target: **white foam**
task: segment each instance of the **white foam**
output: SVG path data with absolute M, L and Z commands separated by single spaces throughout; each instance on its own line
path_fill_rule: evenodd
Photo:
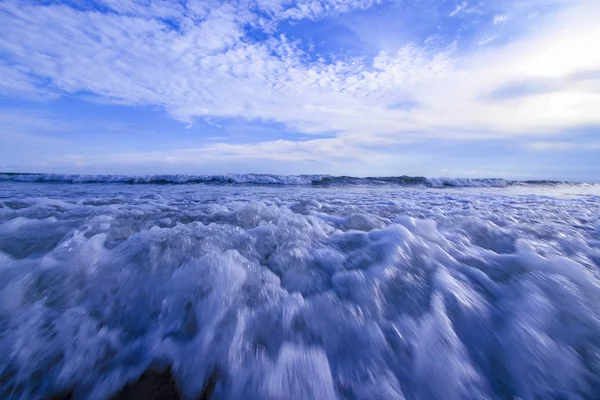
M 336 398 L 333 382 L 327 357 L 323 350 L 283 343 L 280 349 L 278 357 L 273 369 L 266 374 L 263 382 L 265 398 L 272 399 L 311 400 L 335 400 Z
M 215 398 L 286 399 L 593 398 L 600 389 L 600 295 L 599 196 L 570 197 L 493 195 L 489 192 L 371 188 L 331 188 L 202 186 L 202 191 L 181 186 L 107 185 L 27 185 L 4 182 L 0 187 L 0 213 L 0 398 L 43 399 L 68 390 L 78 398 L 108 398 L 152 367 L 168 368 L 186 397 L 197 397 L 209 381 L 216 380 Z

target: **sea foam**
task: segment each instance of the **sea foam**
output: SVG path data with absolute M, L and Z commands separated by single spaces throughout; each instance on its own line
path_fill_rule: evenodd
M 600 391 L 600 197 L 573 187 L 560 194 L 506 189 L 449 190 L 432 188 L 347 185 L 339 188 L 314 186 L 148 185 L 18 182 L 0 181 L 0 398 L 40 399 L 70 392 L 75 398 L 106 399 L 148 371 L 169 371 L 185 398 L 197 398 L 212 381 L 215 399 L 246 399 L 594 399 Z

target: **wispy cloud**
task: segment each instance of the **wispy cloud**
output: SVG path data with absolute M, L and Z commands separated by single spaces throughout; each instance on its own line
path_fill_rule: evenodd
M 449 14 L 449 17 L 453 17 L 457 15 L 467 9 L 468 5 L 469 4 L 465 1 L 462 2 L 456 5 L 455 9 Z
M 105 102 L 128 105 L 148 105 L 163 108 L 174 118 L 189 125 L 202 118 L 208 121 L 230 118 L 279 123 L 294 131 L 311 135 L 335 134 L 335 138 L 319 139 L 300 144 L 291 141 L 265 142 L 258 145 L 215 144 L 201 150 L 206 154 L 276 157 L 304 160 L 344 153 L 361 157 L 369 143 L 395 143 L 426 138 L 458 139 L 553 134 L 565 129 L 600 123 L 600 75 L 600 53 L 592 51 L 600 41 L 599 2 L 591 0 L 572 2 L 555 0 L 556 7 L 525 27 L 512 26 L 510 41 L 490 33 L 513 24 L 511 7 L 518 7 L 514 2 L 484 18 L 489 28 L 478 33 L 478 46 L 466 49 L 453 40 L 440 46 L 436 41 L 406 41 L 396 48 L 362 57 L 317 58 L 300 40 L 288 37 L 278 28 L 283 20 L 319 19 L 367 9 L 382 2 L 377 0 L 329 1 L 242 0 L 208 3 L 204 2 L 99 0 L 76 7 L 50 2 L 4 0 L 0 5 L 0 76 L 0 94 L 10 97 L 25 96 L 41 98 L 90 93 Z M 469 12 L 469 2 L 458 2 L 449 17 Z M 572 76 L 586 76 L 585 85 Z
M 50 164 L 101 171 L 114 166 L 140 166 L 150 167 L 161 164 L 163 170 L 167 166 L 180 173 L 184 167 L 191 171 L 201 167 L 203 171 L 211 172 L 210 168 L 220 165 L 220 172 L 236 172 L 236 166 L 243 165 L 255 172 L 263 173 L 273 172 L 272 165 L 278 165 L 278 173 L 317 173 L 326 170 L 353 170 L 348 168 L 360 161 L 364 162 L 375 159 L 380 164 L 392 157 L 375 151 L 369 151 L 350 143 L 334 139 L 315 139 L 301 142 L 281 140 L 244 144 L 215 143 L 196 148 L 170 149 L 171 150 L 125 152 L 94 154 L 67 154 L 48 159 Z
M 482 46 L 490 43 L 498 39 L 498 36 L 489 36 L 491 37 L 486 37 L 479 41 L 478 44 L 478 45 Z
M 505 14 L 497 14 L 499 15 L 495 15 L 493 19 L 493 24 L 496 25 L 503 24 L 507 22 L 509 18 L 509 16 Z
M 43 86 L 43 80 L 35 77 L 27 67 L 20 65 L 10 65 L 0 60 L 0 89 L 0 97 L 12 97 L 32 99 L 45 99 L 54 98 L 59 96 Z
M 28 132 L 32 131 L 43 132 L 60 132 L 75 130 L 77 125 L 71 122 L 67 122 L 57 119 L 52 116 L 45 113 L 28 111 L 23 110 L 16 108 L 6 108 L 0 110 L 0 131 L 19 131 Z
M 535 141 L 530 143 L 526 144 L 526 147 L 534 150 L 541 151 L 548 151 L 552 152 L 561 151 L 571 151 L 575 150 L 579 152 L 582 151 L 596 151 L 600 149 L 600 141 L 587 141 L 584 143 L 576 143 L 565 141 Z

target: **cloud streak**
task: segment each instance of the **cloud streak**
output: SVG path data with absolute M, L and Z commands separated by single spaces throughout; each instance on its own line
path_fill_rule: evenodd
M 86 8 L 65 4 L 7 0 L 0 3 L 0 50 L 4 60 L 0 63 L 1 95 L 41 98 L 91 93 L 111 103 L 133 106 L 146 105 L 161 107 L 176 119 L 190 125 L 199 119 L 232 118 L 281 123 L 293 131 L 318 136 L 305 144 L 287 141 L 247 145 L 216 144 L 203 152 L 304 160 L 347 152 L 357 157 L 372 143 L 392 143 L 437 138 L 457 140 L 555 134 L 563 130 L 600 123 L 600 74 L 600 53 L 593 50 L 600 41 L 600 28 L 594 16 L 600 15 L 600 5 L 597 1 L 555 2 L 556 8 L 525 26 L 513 25 L 515 3 L 491 14 L 479 46 L 463 47 L 458 36 L 450 45 L 436 46 L 435 41 L 405 42 L 392 51 L 378 51 L 373 57 L 339 57 L 329 60 L 315 58 L 299 39 L 292 40 L 278 29 L 282 21 L 316 20 L 380 6 L 382 0 L 328 1 L 244 0 L 228 2 L 206 2 L 98 0 Z M 468 11 L 469 3 L 461 1 L 448 14 L 453 18 Z M 507 39 L 500 30 L 510 26 L 514 33 Z M 336 136 L 330 139 L 317 139 L 324 134 Z

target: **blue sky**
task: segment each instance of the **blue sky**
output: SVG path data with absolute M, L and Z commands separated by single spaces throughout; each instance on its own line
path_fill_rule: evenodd
M 489 1 L 421 0 L 209 0 L 0 0 L 0 170 L 73 173 L 272 173 L 287 174 L 320 173 L 355 175 L 408 175 L 600 180 L 600 23 L 600 3 L 596 0 L 493 0 Z

